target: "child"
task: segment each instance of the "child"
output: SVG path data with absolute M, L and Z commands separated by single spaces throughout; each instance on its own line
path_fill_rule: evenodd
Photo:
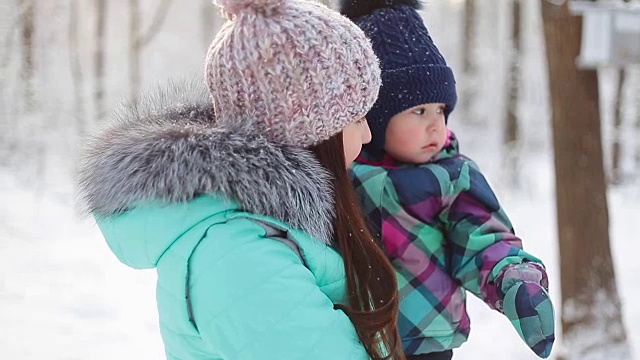
M 419 14 L 420 3 L 416 0 L 345 0 L 340 11 L 352 19 L 368 36 L 381 63 L 383 84 L 376 104 L 366 116 L 372 132 L 372 141 L 364 149 L 353 168 L 354 181 L 361 203 L 374 233 L 379 236 L 397 272 L 400 297 L 399 329 L 408 359 L 452 359 L 452 350 L 466 341 L 471 329 L 465 303 L 465 290 L 469 290 L 493 308 L 506 315 L 528 346 L 541 358 L 549 357 L 554 339 L 554 311 L 549 298 L 547 275 L 541 261 L 523 250 L 521 241 L 514 233 L 510 222 L 483 175 L 473 161 L 459 153 L 457 140 L 445 124 L 457 101 L 454 75 L 432 40 Z

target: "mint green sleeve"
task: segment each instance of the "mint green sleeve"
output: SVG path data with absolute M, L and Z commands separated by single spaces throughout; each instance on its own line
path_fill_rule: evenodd
M 201 336 L 214 353 L 224 360 L 289 359 L 321 360 L 332 359 L 369 359 L 351 322 L 344 312 L 334 309 L 334 304 L 320 289 L 313 274 L 291 248 L 279 241 L 263 237 L 264 230 L 247 220 L 237 219 L 223 225 L 211 228 L 192 256 L 190 263 L 191 271 L 190 292 L 193 315 Z

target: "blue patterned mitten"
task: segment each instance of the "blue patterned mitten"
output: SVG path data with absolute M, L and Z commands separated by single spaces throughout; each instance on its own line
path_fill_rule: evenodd
M 502 311 L 508 318 L 520 336 L 531 349 L 541 358 L 546 358 L 550 355 L 555 337 L 554 327 L 555 323 L 554 310 L 548 292 L 548 280 L 545 270 L 541 265 L 529 262 L 511 265 L 503 272 L 501 280 L 501 288 L 504 294 Z

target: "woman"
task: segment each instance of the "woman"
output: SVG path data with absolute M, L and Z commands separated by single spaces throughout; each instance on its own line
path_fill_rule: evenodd
M 128 107 L 90 143 L 80 175 L 80 187 L 87 205 L 114 254 L 128 267 L 158 269 L 157 300 L 161 331 L 168 359 L 402 359 L 396 326 L 398 301 L 394 271 L 367 231 L 346 170 L 371 136 L 364 117 L 374 102 L 380 85 L 380 72 L 375 55 L 365 35 L 347 19 L 321 5 L 297 0 L 219 1 L 229 20 L 214 40 L 206 58 L 205 75 L 209 95 L 197 86 L 175 85 L 155 95 L 143 97 L 138 106 Z

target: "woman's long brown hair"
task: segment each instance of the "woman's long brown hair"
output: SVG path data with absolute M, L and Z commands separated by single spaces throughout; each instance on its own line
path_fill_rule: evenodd
M 375 360 L 386 359 L 405 360 L 397 327 L 397 320 L 399 303 L 396 276 L 391 264 L 382 250 L 372 237 L 361 210 L 348 173 L 345 161 L 342 132 L 311 149 L 321 163 L 333 176 L 333 181 L 336 215 L 334 226 L 334 239 L 344 260 L 349 304 L 335 306 L 347 314 L 354 325 L 360 339 L 370 357 Z

